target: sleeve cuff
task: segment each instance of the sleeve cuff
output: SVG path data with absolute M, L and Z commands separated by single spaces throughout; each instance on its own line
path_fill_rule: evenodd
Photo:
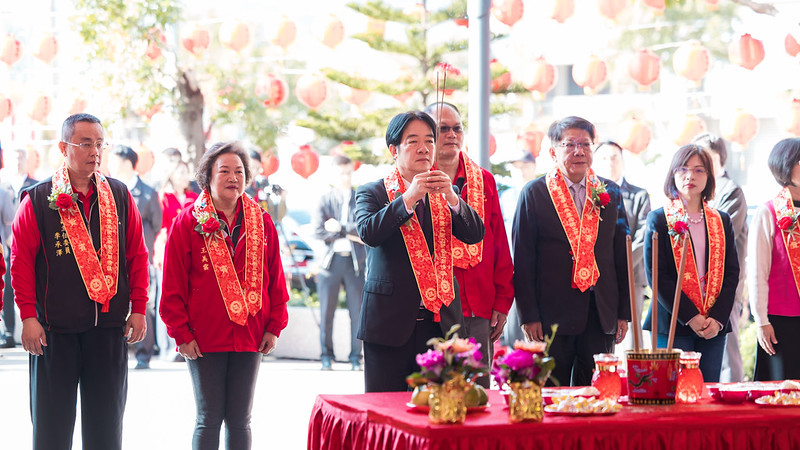
M 131 302 L 131 313 L 145 314 L 146 312 L 147 304 L 147 300 L 137 300 Z
M 281 329 L 274 322 L 270 322 L 267 326 L 265 331 L 269 332 L 276 336 L 276 337 L 280 337 Z
M 17 305 L 19 306 L 20 314 L 20 319 L 21 321 L 32 317 L 37 317 L 36 309 L 34 305 L 27 305 L 21 306 Z

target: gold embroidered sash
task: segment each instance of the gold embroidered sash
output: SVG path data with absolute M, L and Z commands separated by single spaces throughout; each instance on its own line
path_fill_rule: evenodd
M 449 306 L 454 298 L 453 275 L 452 269 L 453 265 L 451 246 L 452 240 L 452 217 L 447 202 L 442 195 L 428 195 L 432 218 L 434 249 L 433 255 L 430 254 L 420 222 L 415 214 L 400 228 L 423 303 L 428 310 L 434 313 L 434 321 L 440 321 L 440 310 L 442 305 Z M 396 167 L 389 176 L 383 180 L 390 202 L 395 200 L 397 194 L 406 192 L 406 186 Z
M 598 233 L 601 209 L 592 203 L 591 196 L 591 188 L 600 189 L 601 183 L 590 167 L 586 173 L 586 197 L 581 218 L 578 217 L 577 207 L 568 189 L 563 175 L 559 169 L 555 168 L 546 175 L 546 184 L 552 201 L 571 247 L 573 258 L 573 272 L 572 283 L 574 287 L 584 292 L 596 283 L 600 274 L 596 262 L 594 249 Z
M 687 246 L 687 259 L 682 286 L 682 290 L 697 308 L 700 314 L 707 318 L 710 309 L 714 305 L 721 290 L 724 277 L 724 268 L 726 247 L 724 227 L 719 212 L 704 203 L 703 207 L 708 239 L 708 249 L 705 294 L 701 290 L 692 244 Z M 668 229 L 672 229 L 675 222 L 681 220 L 686 216 L 683 203 L 679 198 L 670 201 L 663 207 L 668 224 Z M 676 265 L 676 272 L 680 266 L 682 242 L 681 243 L 682 234 L 671 235 L 670 235 L 673 258 Z
M 788 189 L 785 186 L 773 200 L 773 205 L 776 215 L 776 224 L 782 235 L 784 244 L 789 258 L 791 268 L 798 294 L 800 294 L 800 240 L 800 231 L 798 228 L 797 215 L 794 208 L 791 195 Z M 782 218 L 788 218 L 791 224 L 783 228 L 779 226 Z
M 261 207 L 247 195 L 243 195 L 241 199 L 245 236 L 245 266 L 244 287 L 240 284 L 231 254 L 219 227 L 211 232 L 202 232 L 205 244 L 224 303 L 231 321 L 240 325 L 246 325 L 248 313 L 253 316 L 262 308 L 263 262 L 265 246 L 264 227 Z M 211 198 L 207 191 L 203 191 L 194 204 L 193 215 L 203 229 L 201 225 L 211 218 L 219 220 Z
M 483 179 L 481 168 L 476 164 L 461 151 L 459 157 L 464 165 L 466 176 L 466 182 L 463 186 L 467 196 L 466 200 L 467 204 L 475 210 L 483 222 L 486 224 L 484 206 L 485 196 Z M 455 266 L 464 269 L 474 267 L 481 262 L 482 258 L 483 244 L 483 240 L 476 244 L 466 244 L 454 237 L 452 239 L 452 246 L 453 262 Z
M 117 293 L 119 268 L 119 235 L 117 210 L 112 191 L 106 178 L 97 171 L 94 175 L 98 196 L 101 247 L 99 253 L 95 251 L 86 225 L 83 220 L 77 202 L 72 201 L 69 208 L 58 208 L 62 224 L 66 232 L 85 286 L 90 299 L 103 305 L 101 312 L 108 312 L 110 299 Z M 73 194 L 66 165 L 62 164 L 52 177 L 52 191 L 51 196 L 60 193 L 69 195 Z

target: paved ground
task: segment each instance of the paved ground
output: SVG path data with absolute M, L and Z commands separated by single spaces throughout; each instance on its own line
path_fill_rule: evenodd
M 306 449 L 307 424 L 317 394 L 355 394 L 364 392 L 363 372 L 350 372 L 350 364 L 336 363 L 332 372 L 322 372 L 318 361 L 302 361 L 270 358 L 264 360 L 260 369 L 252 417 L 253 449 Z M 124 423 L 123 440 L 124 449 L 190 449 L 195 412 L 191 383 L 185 363 L 162 362 L 154 359 L 149 370 L 130 370 L 128 397 Z M 5 450 L 29 449 L 31 445 L 31 428 L 28 397 L 28 355 L 18 347 L 12 350 L 0 350 L 0 384 L 2 407 L 0 447 Z M 78 418 L 73 448 L 81 449 L 80 423 Z M 130 358 L 130 369 L 135 365 L 135 360 Z

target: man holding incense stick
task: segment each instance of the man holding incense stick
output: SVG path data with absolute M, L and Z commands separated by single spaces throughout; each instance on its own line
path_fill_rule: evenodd
M 557 360 L 553 376 L 563 385 L 590 385 L 595 353 L 610 353 L 625 337 L 631 317 L 626 254 L 627 219 L 619 187 L 614 182 L 597 177 L 592 170 L 592 148 L 596 135 L 594 125 L 583 118 L 572 116 L 553 123 L 547 132 L 551 143 L 549 152 L 556 165 L 546 176 L 538 178 L 523 188 L 515 216 L 512 234 L 515 266 L 514 281 L 517 308 L 524 331 L 529 340 L 542 341 L 552 324 L 558 324 L 558 331 L 548 353 Z

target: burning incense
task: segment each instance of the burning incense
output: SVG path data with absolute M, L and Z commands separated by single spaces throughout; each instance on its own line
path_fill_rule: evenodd
M 632 319 L 631 324 L 633 337 L 634 351 L 639 353 L 640 347 L 639 337 L 640 329 L 639 320 L 637 312 L 636 301 L 636 297 L 634 287 L 632 248 L 632 240 L 629 234 L 626 238 L 627 262 L 629 293 Z
M 684 233 L 681 255 L 677 279 L 672 311 L 670 328 L 668 338 L 667 351 L 671 353 L 673 347 L 677 318 L 682 290 L 682 281 L 685 270 L 687 249 L 688 233 Z

